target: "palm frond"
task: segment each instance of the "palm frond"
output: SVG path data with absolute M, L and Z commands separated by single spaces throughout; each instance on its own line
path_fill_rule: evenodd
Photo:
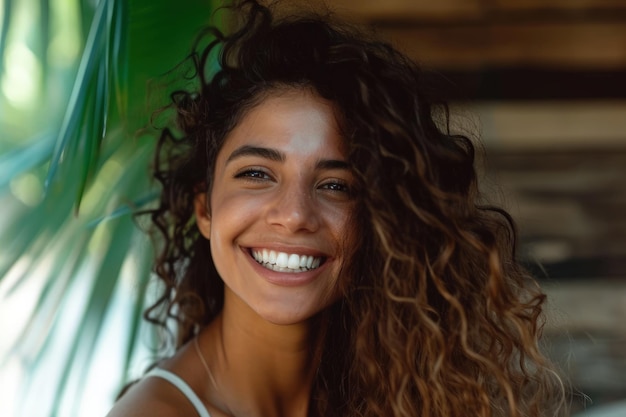
M 13 125 L 0 140 L 7 140 L 0 158 L 0 193 L 5 209 L 0 226 L 0 314 L 7 313 L 1 308 L 21 303 L 25 305 L 10 325 L 19 327 L 3 333 L 15 335 L 12 339 L 0 343 L 0 368 L 9 365 L 23 370 L 21 396 L 15 399 L 14 409 L 28 416 L 81 415 L 85 401 L 94 402 L 87 383 L 102 359 L 102 345 L 121 353 L 110 370 L 109 388 L 98 387 L 104 397 L 102 408 L 110 405 L 116 390 L 125 380 L 137 375 L 132 371 L 144 332 L 141 317 L 149 287 L 152 248 L 132 216 L 136 209 L 151 204 L 157 194 L 147 175 L 154 144 L 154 136 L 134 134 L 147 125 L 151 111 L 166 102 L 166 88 L 151 91 L 152 103 L 147 102 L 149 80 L 157 79 L 184 59 L 197 32 L 210 19 L 212 4 L 204 0 L 189 0 L 183 8 L 169 0 L 147 1 L 101 0 L 93 7 L 91 1 L 75 0 L 72 6 L 78 17 L 76 32 L 86 34 L 78 44 L 83 45 L 79 61 L 58 67 L 58 62 L 46 58 L 55 37 L 53 17 L 59 15 L 59 3 L 40 0 L 36 56 L 43 71 L 41 87 L 53 90 L 61 72 L 73 71 L 71 93 L 48 97 L 41 106 L 22 113 L 0 94 L 0 106 L 21 118 L 23 126 Z M 10 44 L 15 2 L 4 0 L 4 16 L 0 39 L 0 58 Z M 20 201 L 20 192 L 36 193 L 37 189 L 27 189 L 25 178 L 45 185 L 45 191 L 35 199 Z M 128 313 L 126 327 L 109 328 L 109 322 L 122 305 Z M 103 334 L 116 334 L 113 341 L 103 339 Z M 20 132 L 40 132 L 28 137 L 20 136 Z M 52 119 L 54 114 L 62 114 L 62 119 Z M 0 115 L 0 123 L 9 120 Z
M 12 0 L 5 0 L 3 3 L 2 19 L 2 23 L 0 27 L 0 74 L 3 70 L 4 66 L 4 60 L 6 48 L 8 41 L 8 35 L 10 26 L 9 23 L 13 15 L 13 11 L 14 9 Z
M 75 155 L 80 147 L 81 129 L 80 124 L 87 110 L 94 108 L 87 106 L 89 86 L 98 81 L 99 64 L 104 46 L 106 31 L 106 9 L 108 0 L 103 0 L 98 5 L 89 33 L 72 92 L 52 157 L 46 183 L 46 189 L 55 178 L 60 164 L 68 160 L 70 161 L 78 159 Z M 86 138 L 85 143 L 90 145 L 94 138 Z M 88 153 L 86 160 L 90 161 L 94 159 Z M 95 139 L 100 142 L 100 136 Z

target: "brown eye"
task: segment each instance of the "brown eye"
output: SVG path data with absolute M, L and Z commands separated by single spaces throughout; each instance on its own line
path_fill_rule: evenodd
M 340 192 L 348 194 L 350 191 L 350 189 L 347 183 L 343 181 L 339 181 L 335 180 L 334 181 L 330 181 L 320 185 L 320 188 L 323 189 L 336 192 Z
M 235 178 L 239 178 L 262 181 L 263 180 L 271 180 L 272 178 L 268 173 L 260 169 L 247 169 L 240 172 L 235 175 Z

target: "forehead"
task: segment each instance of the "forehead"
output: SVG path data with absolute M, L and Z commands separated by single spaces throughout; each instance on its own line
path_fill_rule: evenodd
M 277 148 L 284 148 L 285 152 L 303 155 L 319 153 L 322 149 L 332 153 L 343 153 L 344 141 L 341 135 L 337 120 L 337 114 L 332 103 L 307 90 L 290 90 L 273 93 L 262 99 L 252 108 L 244 114 L 239 122 L 226 137 L 221 153 L 228 153 L 241 146 L 248 145 Z

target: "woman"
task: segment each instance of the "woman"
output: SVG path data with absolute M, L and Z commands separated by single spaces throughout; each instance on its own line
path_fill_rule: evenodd
M 515 260 L 513 223 L 504 211 L 479 205 L 472 142 L 446 132 L 445 107 L 435 105 L 425 96 L 419 68 L 393 48 L 345 25 L 337 25 L 320 16 L 276 18 L 271 10 L 246 0 L 236 8 L 245 19 L 240 29 L 229 36 L 210 30 L 216 40 L 196 55 L 198 90 L 173 94 L 178 126 L 164 130 L 159 143 L 155 173 L 163 188 L 159 207 L 151 215 L 163 239 L 156 270 L 166 290 L 146 316 L 165 327 L 166 320 L 175 318 L 176 354 L 162 362 L 123 395 L 109 416 L 412 416 L 525 416 L 558 415 L 564 396 L 557 377 L 537 348 L 543 295 Z M 211 75 L 211 63 L 219 50 L 219 71 Z

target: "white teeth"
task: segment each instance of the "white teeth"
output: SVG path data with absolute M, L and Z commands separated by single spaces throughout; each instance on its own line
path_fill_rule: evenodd
M 281 252 L 279 252 L 276 257 L 276 265 L 283 268 L 288 266 L 288 261 L 289 255 L 285 253 Z
M 261 249 L 263 250 L 255 250 L 251 251 L 254 259 L 265 267 L 272 270 L 282 272 L 301 272 L 317 268 L 319 267 L 322 261 L 322 257 L 316 257 L 304 255 L 292 254 L 281 252 L 277 252 L 273 250 Z
M 292 255 L 289 255 L 288 261 L 286 266 L 291 269 L 299 269 L 300 265 L 300 256 L 295 254 L 290 254 Z

